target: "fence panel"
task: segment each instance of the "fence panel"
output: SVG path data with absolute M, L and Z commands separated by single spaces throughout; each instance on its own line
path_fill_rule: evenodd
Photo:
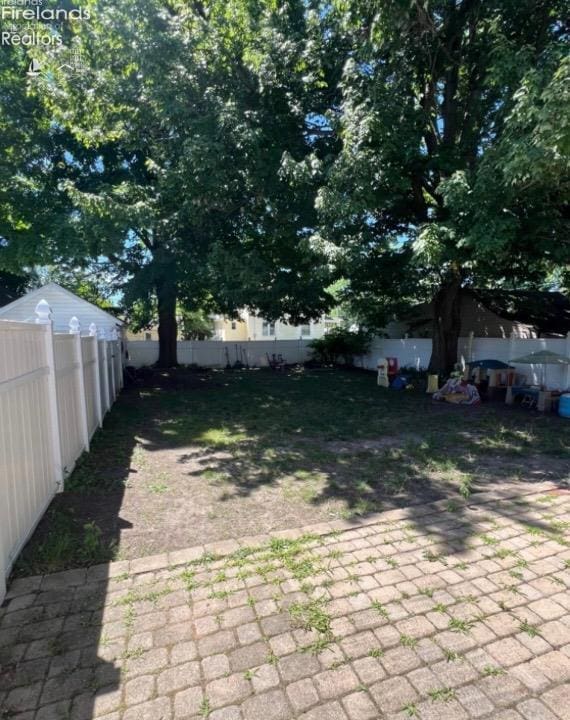
M 195 364 L 201 367 L 221 368 L 226 366 L 228 362 L 231 366 L 237 361 L 257 367 L 268 367 L 267 355 L 281 354 L 287 363 L 302 363 L 309 358 L 309 340 L 265 340 L 236 342 L 226 341 L 207 340 L 205 341 L 178 341 L 177 345 L 178 363 L 185 365 Z M 158 341 L 129 341 L 128 346 L 129 364 L 135 367 L 142 367 L 154 364 L 158 359 Z
M 5 593 L 5 581 L 17 556 L 27 541 L 57 491 L 62 489 L 63 479 L 73 468 L 79 456 L 89 445 L 89 439 L 100 424 L 103 415 L 101 381 L 106 378 L 104 410 L 108 409 L 122 384 L 121 374 L 122 362 L 117 341 L 97 340 L 95 326 L 90 327 L 91 337 L 81 337 L 79 323 L 75 317 L 70 320 L 70 334 L 53 334 L 49 306 L 43 300 L 37 305 L 38 324 L 0 321 L 0 499 L 0 604 Z M 101 354 L 105 359 L 105 366 L 100 366 L 98 360 Z M 109 378 L 114 388 L 113 396 L 109 394 Z
M 375 338 L 371 345 L 370 351 L 362 360 L 362 366 L 371 370 L 375 370 L 377 366 L 379 358 L 394 357 L 398 358 L 399 367 L 413 367 L 417 369 L 427 368 L 430 360 L 432 343 L 431 339 L 415 338 L 391 339 Z
M 107 342 L 103 339 L 98 339 L 98 357 L 99 379 L 99 384 L 101 400 L 102 414 L 104 415 L 111 406 L 109 387 L 109 379 L 107 357 Z
M 81 348 L 83 360 L 83 371 L 85 392 L 87 413 L 87 423 L 89 438 L 93 436 L 99 424 L 99 416 L 97 404 L 98 383 L 97 380 L 98 369 L 97 360 L 97 338 L 90 336 L 81 337 Z
M 512 359 L 545 349 L 570 358 L 570 336 L 566 338 L 460 338 L 458 345 L 458 363 L 464 365 L 471 360 L 495 359 L 512 365 L 527 378 L 527 382 L 534 384 L 546 383 L 550 388 L 563 390 L 570 388 L 570 366 L 538 365 L 512 363 Z M 374 370 L 380 357 L 397 357 L 400 367 L 414 366 L 418 369 L 428 367 L 431 354 L 432 343 L 431 339 L 417 339 L 413 338 L 393 339 L 376 338 L 373 342 L 369 353 L 360 361 L 363 367 Z
M 75 336 L 68 334 L 55 334 L 54 339 L 54 344 L 56 371 L 57 404 L 60 430 L 62 460 L 65 477 L 73 470 L 75 462 L 85 448 L 82 435 L 82 426 L 83 420 L 81 416 L 82 407 L 77 375 L 79 366 L 75 358 Z
M 3 500 L 0 504 L 0 603 L 4 593 L 4 581 L 15 559 L 55 494 L 57 478 L 54 460 L 50 419 L 48 377 L 50 371 L 46 349 L 46 333 L 50 331 L 49 327 L 24 323 L 0 321 L 0 496 Z
M 137 367 L 144 367 L 152 365 L 158 360 L 159 349 L 157 341 L 128 341 L 127 346 L 127 352 L 128 356 L 127 363 L 132 366 Z
M 112 405 L 116 397 L 117 393 L 115 373 L 115 354 L 114 342 L 107 342 L 107 370 L 109 394 L 109 407 Z

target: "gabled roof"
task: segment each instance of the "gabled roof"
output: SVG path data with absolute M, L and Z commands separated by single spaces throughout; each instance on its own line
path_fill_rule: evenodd
M 460 290 L 463 296 L 469 295 L 500 318 L 535 328 L 539 334 L 558 335 L 564 335 L 570 331 L 570 300 L 564 293 L 541 291 L 493 289 L 481 289 L 469 287 L 465 287 Z M 407 324 L 411 331 L 421 331 L 430 326 L 433 318 L 433 302 L 414 305 L 402 318 Z
M 104 314 L 109 319 L 122 326 L 124 322 L 115 316 L 92 303 L 80 297 L 56 283 L 52 282 L 30 291 L 17 299 L 0 308 L 0 317 L 7 314 L 13 309 L 37 297 L 37 301 L 40 301 L 48 288 L 56 290 L 57 292 L 68 296 L 77 304 L 85 306 L 95 310 L 99 313 Z
M 489 310 L 503 318 L 533 326 L 541 333 L 564 335 L 570 331 L 570 300 L 563 294 L 559 292 L 529 291 L 525 290 L 483 289 L 468 288 L 468 290 Z

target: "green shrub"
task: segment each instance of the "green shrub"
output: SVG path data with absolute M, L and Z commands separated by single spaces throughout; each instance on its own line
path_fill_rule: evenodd
M 371 337 L 370 333 L 361 330 L 357 331 L 352 331 L 345 328 L 333 328 L 322 337 L 314 340 L 309 344 L 313 361 L 329 364 L 339 364 L 352 365 L 356 356 L 364 355 L 368 352 L 371 341 Z

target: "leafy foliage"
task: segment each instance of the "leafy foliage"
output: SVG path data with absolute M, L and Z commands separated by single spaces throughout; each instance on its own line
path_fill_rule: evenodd
M 15 98 L 36 114 L 37 148 L 25 143 L 27 154 L 19 148 L 21 118 L 10 115 L 20 201 L 29 199 L 26 217 L 13 217 L 19 204 L 10 196 L 10 210 L 0 232 L 7 246 L 6 262 L 15 267 L 64 259 L 75 264 L 98 264 L 116 275 L 117 287 L 123 291 L 126 304 L 147 317 L 154 307 L 158 316 L 162 364 L 175 363 L 177 299 L 188 311 L 201 307 L 205 297 L 213 293 L 221 310 L 230 312 L 245 304 L 258 309 L 267 317 L 309 318 L 319 315 L 330 300 L 323 288 L 329 272 L 309 243 L 307 229 L 313 223 L 316 186 L 310 174 L 287 174 L 287 157 L 300 161 L 308 153 L 306 117 L 322 100 L 319 54 L 326 43 L 319 33 L 317 17 L 307 4 L 296 0 L 281 11 L 273 2 L 252 6 L 239 0 L 186 4 L 156 0 L 115 2 L 112 14 L 102 0 L 86 0 L 91 20 L 68 27 L 68 42 L 84 53 L 85 72 L 73 76 L 62 72 L 59 48 L 37 49 L 44 72 L 40 81 L 26 89 L 19 70 L 7 66 L 2 72 Z M 43 233 L 33 217 L 37 204 L 53 225 Z M 5 187 L 14 186 L 13 161 L 7 169 Z M 31 188 L 26 196 L 21 185 Z
M 457 1 L 307 0 L 247 2 L 243 0 L 117 0 L 111 10 L 104 0 L 84 0 L 92 19 L 65 27 L 66 43 L 83 51 L 85 72 L 70 75 L 61 70 L 61 49 L 54 47 L 34 48 L 45 71 L 40 80 L 25 79 L 28 56 L 23 48 L 14 47 L 0 57 L 2 155 L 0 159 L 0 268 L 17 272 L 41 263 L 102 270 L 114 291 L 122 291 L 127 307 L 142 318 L 158 316 L 162 365 L 176 362 L 176 307 L 194 312 L 213 300 L 217 310 L 230 315 L 243 306 L 271 320 L 281 318 L 298 323 L 318 316 L 333 303 L 332 282 L 338 300 L 369 327 L 379 327 L 413 302 L 434 298 L 434 369 L 443 370 L 454 360 L 460 325 L 457 300 L 462 285 L 525 287 L 556 283 L 567 287 L 570 247 L 568 242 L 570 117 L 568 44 L 562 0 L 461 0 Z
M 309 343 L 312 353 L 313 359 L 319 362 L 337 364 L 342 362 L 347 365 L 353 365 L 355 356 L 361 356 L 366 354 L 370 346 L 371 336 L 369 332 L 362 330 L 354 331 L 344 328 L 333 328 L 320 338 L 315 339 Z
M 338 84 L 335 112 L 330 114 L 330 126 L 340 140 L 339 151 L 322 162 L 323 183 L 318 196 L 322 236 L 330 246 L 338 269 L 349 281 L 344 296 L 369 325 L 380 326 L 404 305 L 434 297 L 434 369 L 445 370 L 455 355 L 459 331 L 458 290 L 464 284 L 519 286 L 538 284 L 558 266 L 569 266 L 568 230 L 569 126 L 567 37 L 563 29 L 563 2 L 526 0 L 517 3 L 471 0 L 456 2 L 333 2 L 328 22 L 351 47 Z
M 205 340 L 210 339 L 213 335 L 213 324 L 208 314 L 201 310 L 191 311 L 180 309 L 178 313 L 180 332 L 180 337 L 184 340 Z

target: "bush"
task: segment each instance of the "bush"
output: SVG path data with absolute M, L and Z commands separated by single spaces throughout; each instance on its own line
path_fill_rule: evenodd
M 354 332 L 344 328 L 333 328 L 322 337 L 314 340 L 308 345 L 311 349 L 312 360 L 323 363 L 353 365 L 354 361 L 354 357 L 364 355 L 368 352 L 371 341 L 371 337 L 369 333 L 361 330 Z

